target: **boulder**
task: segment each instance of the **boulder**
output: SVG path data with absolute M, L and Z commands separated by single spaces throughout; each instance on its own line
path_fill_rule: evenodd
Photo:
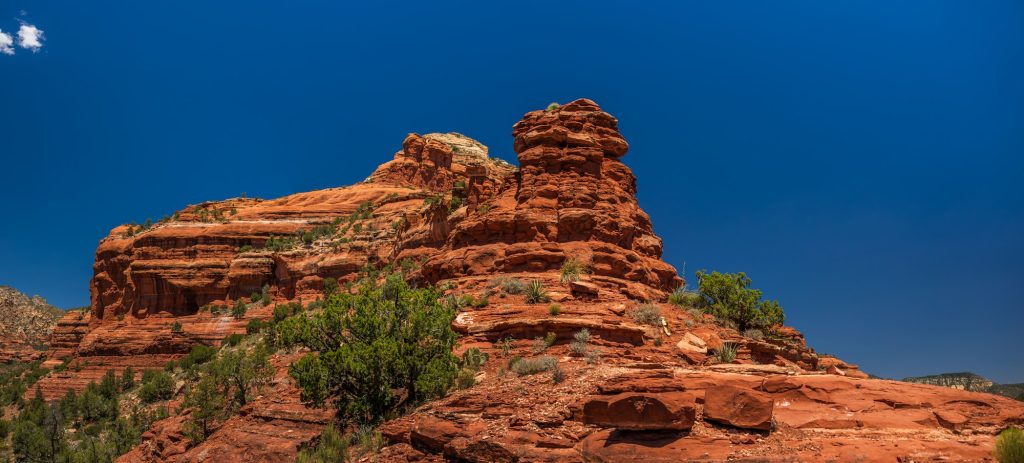
M 569 288 L 574 295 L 581 295 L 595 297 L 599 294 L 599 288 L 595 283 L 580 281 L 571 281 L 569 284 Z
M 679 354 L 692 364 L 696 364 L 702 362 L 706 358 L 708 350 L 706 342 L 692 333 L 687 331 L 681 340 L 677 342 L 676 347 Z
M 764 430 L 770 430 L 772 420 L 774 404 L 772 398 L 765 393 L 733 386 L 726 385 L 707 389 L 705 394 L 703 419 L 741 428 Z
M 694 395 L 685 392 L 645 393 L 628 392 L 612 396 L 595 396 L 588 399 L 583 406 L 583 423 L 622 430 L 639 431 L 672 430 L 687 430 L 693 427 L 696 412 Z

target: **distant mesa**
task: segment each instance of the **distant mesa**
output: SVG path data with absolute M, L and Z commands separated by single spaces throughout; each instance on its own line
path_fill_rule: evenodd
M 947 373 L 917 377 L 906 377 L 901 381 L 923 384 L 927 384 L 963 390 L 969 391 L 986 392 L 1001 395 L 1012 398 L 1024 397 L 1024 383 L 1006 384 L 998 384 L 982 376 L 968 372 L 961 372 L 957 373 Z

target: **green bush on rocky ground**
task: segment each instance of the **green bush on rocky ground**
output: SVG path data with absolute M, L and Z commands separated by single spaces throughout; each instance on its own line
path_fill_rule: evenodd
M 740 331 L 757 330 L 763 333 L 770 332 L 785 321 L 785 315 L 782 307 L 776 300 L 762 300 L 763 294 L 760 290 L 750 288 L 752 281 L 742 272 L 730 274 L 714 271 L 710 273 L 703 270 L 697 272 L 698 282 L 698 292 L 687 291 L 684 287 L 679 288 L 669 296 L 668 302 L 681 307 L 693 307 L 715 316 L 723 325 L 736 327 Z

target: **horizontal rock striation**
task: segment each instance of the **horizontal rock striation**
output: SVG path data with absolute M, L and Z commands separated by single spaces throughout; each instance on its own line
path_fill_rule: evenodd
M 653 232 L 650 217 L 640 209 L 636 199 L 636 179 L 620 159 L 629 147 L 618 130 L 616 118 L 601 110 L 593 101 L 582 99 L 558 108 L 527 113 L 512 129 L 520 166 L 518 190 L 507 189 L 456 225 L 443 251 L 426 262 L 423 273 L 436 280 L 484 274 L 545 271 L 559 268 L 566 259 L 572 258 L 589 263 L 594 276 L 614 280 L 632 295 L 641 298 L 658 297 L 682 284 L 675 270 L 661 260 L 662 242 Z

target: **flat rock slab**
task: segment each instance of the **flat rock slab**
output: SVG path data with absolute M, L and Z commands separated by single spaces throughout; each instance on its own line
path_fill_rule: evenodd
M 568 283 L 570 289 L 573 294 L 577 294 L 591 296 L 597 296 L 599 293 L 599 286 L 593 283 L 581 281 L 572 281 Z

